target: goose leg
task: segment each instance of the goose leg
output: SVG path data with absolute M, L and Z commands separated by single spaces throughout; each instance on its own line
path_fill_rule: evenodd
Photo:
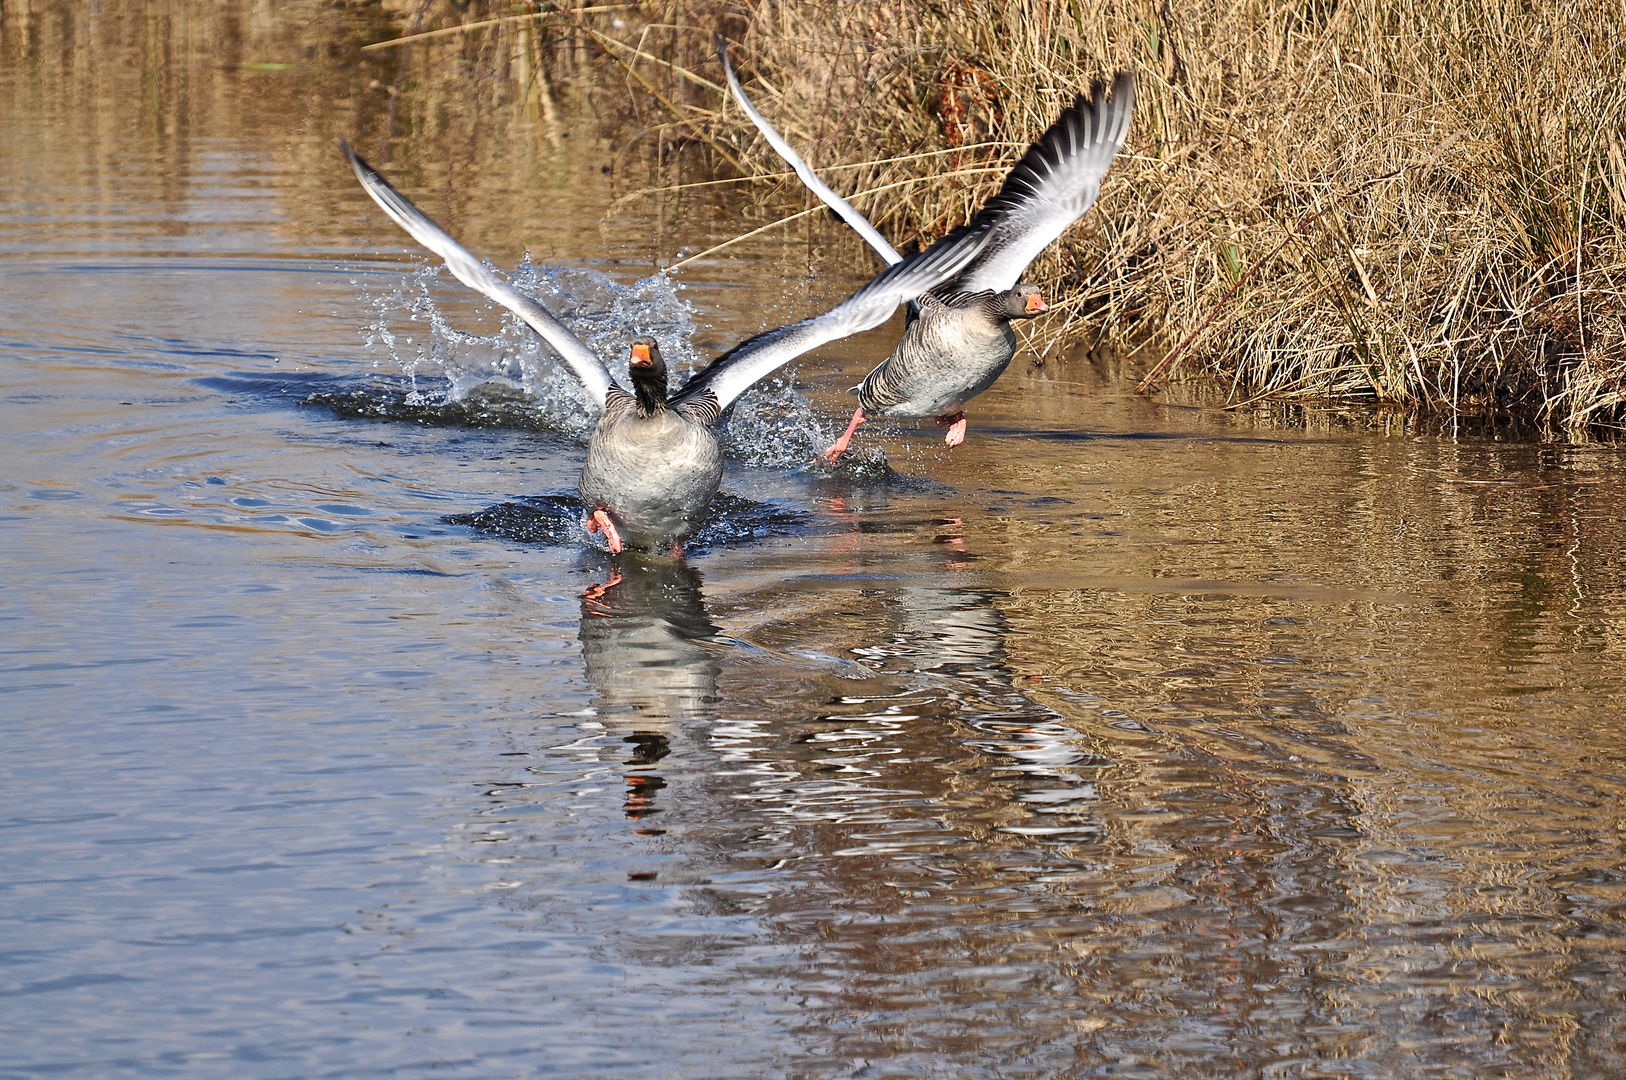
M 952 415 L 939 417 L 937 421 L 938 425 L 949 427 L 944 439 L 948 448 L 953 448 L 963 443 L 965 439 L 967 426 L 967 421 L 964 411 Z
M 595 510 L 586 522 L 586 527 L 589 533 L 603 531 L 611 554 L 618 554 L 622 551 L 623 545 L 617 530 L 604 509 L 600 508 Z
M 848 447 L 853 436 L 859 425 L 864 422 L 866 418 L 862 408 L 856 409 L 847 428 L 834 444 L 818 456 L 827 463 L 834 463 Z

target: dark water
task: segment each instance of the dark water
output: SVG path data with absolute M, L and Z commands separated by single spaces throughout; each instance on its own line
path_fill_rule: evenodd
M 1079 358 L 1016 368 L 976 405 L 968 446 L 949 455 L 934 428 L 860 438 L 889 463 L 829 477 L 791 464 L 843 420 L 843 389 L 888 348 L 895 327 L 828 350 L 737 415 L 720 517 L 689 560 L 608 558 L 575 527 L 568 500 L 581 459 L 565 386 L 493 315 L 418 265 L 342 171 L 330 135 L 387 132 L 395 68 L 353 50 L 391 32 L 377 11 L 49 4 L 3 10 L 0 53 L 0 461 L 0 1076 L 1591 1077 L 1619 1075 L 1626 1042 L 1625 460 L 1617 447 L 1508 440 L 1353 414 L 1233 413 L 1133 398 L 1120 372 Z M 448 62 L 401 83 L 391 164 L 408 189 L 497 261 L 587 268 L 566 283 L 694 344 L 691 357 L 842 295 L 859 263 L 836 232 L 769 234 L 685 270 L 681 289 L 642 280 L 664 261 L 765 221 L 736 195 L 620 197 L 697 178 L 578 118 L 558 151 L 532 116 Z

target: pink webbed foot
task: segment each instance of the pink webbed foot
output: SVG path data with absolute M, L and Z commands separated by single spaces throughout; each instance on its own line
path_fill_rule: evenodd
M 949 427 L 944 439 L 946 445 L 950 448 L 956 447 L 964 442 L 967 428 L 967 420 L 963 411 L 949 416 L 939 417 L 937 421 L 939 425 Z
M 846 430 L 831 446 L 820 454 L 819 458 L 828 463 L 834 463 L 847 449 L 853 436 L 860 424 L 864 422 L 866 418 L 862 408 L 856 409 Z
M 595 510 L 586 523 L 586 527 L 589 533 L 603 531 L 611 554 L 619 554 L 623 549 L 623 545 L 617 530 L 604 509 L 600 508 Z

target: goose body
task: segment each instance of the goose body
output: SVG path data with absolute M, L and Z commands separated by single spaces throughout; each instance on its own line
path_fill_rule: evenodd
M 579 486 L 589 532 L 602 532 L 613 553 L 628 543 L 647 549 L 678 548 L 702 523 L 722 475 L 722 455 L 714 427 L 725 409 L 755 383 L 794 358 L 822 344 L 881 325 L 898 306 L 952 278 L 979 255 L 994 235 L 989 223 L 973 223 L 950 234 L 919 255 L 891 266 L 841 303 L 819 315 L 757 335 L 715 359 L 673 394 L 669 389 L 667 369 L 655 341 L 641 336 L 630 342 L 629 390 L 618 384 L 600 358 L 535 299 L 515 289 L 475 257 L 342 142 L 340 146 L 364 189 L 386 214 L 422 245 L 442 258 L 458 280 L 519 315 L 570 367 L 601 414 L 589 439 Z
M 1004 292 L 957 293 L 943 300 L 929 293 L 919 298 L 919 317 L 911 320 L 893 353 L 867 376 L 857 390 L 862 410 L 902 418 L 942 417 L 963 411 L 964 404 L 990 387 L 1009 366 L 1017 345 Z
M 1032 260 L 1093 205 L 1103 179 L 1126 135 L 1133 110 L 1134 80 L 1126 73 L 1117 76 L 1109 96 L 1103 84 L 1094 84 L 1089 95 L 1078 95 L 1052 126 L 1030 146 L 997 193 L 972 220 L 971 227 L 989 230 L 989 241 L 963 270 L 919 299 L 917 309 L 895 351 L 859 386 L 860 406 L 844 434 L 821 456 L 832 462 L 844 451 L 867 413 L 879 412 L 903 418 L 935 417 L 950 429 L 944 441 L 952 448 L 965 439 L 964 405 L 992 385 L 1014 357 L 1016 339 L 1010 320 L 1033 317 L 1047 309 L 1037 288 L 1017 285 Z M 746 97 L 719 42 L 721 58 L 733 97 L 773 148 L 791 165 L 805 185 L 853 227 L 889 265 L 903 259 L 859 212 L 822 182 Z
M 590 437 L 578 489 L 584 507 L 607 513 L 622 544 L 652 550 L 683 541 L 703 523 L 712 498 L 718 488 L 723 470 L 723 455 L 707 412 L 690 407 L 641 409 L 636 396 L 616 389 L 607 396 L 604 410 Z

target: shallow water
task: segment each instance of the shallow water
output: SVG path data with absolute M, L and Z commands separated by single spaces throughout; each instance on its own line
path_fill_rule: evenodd
M 90 15 L 68 4 L 1 21 L 0 129 L 0 783 L 0 1075 L 817 1077 L 1608 1076 L 1626 1051 L 1626 727 L 1622 721 L 1626 612 L 1622 450 L 1433 431 L 1374 417 L 1221 410 L 1134 398 L 1119 371 L 1078 358 L 1015 367 L 974 409 L 969 444 L 950 455 L 935 428 L 863 433 L 870 468 L 829 475 L 784 464 L 839 427 L 852 381 L 885 352 L 898 325 L 827 350 L 737 415 L 722 515 L 686 560 L 609 558 L 578 530 L 568 504 L 583 451 L 540 358 L 500 345 L 500 320 L 420 265 L 344 173 L 328 136 L 383 125 L 389 97 L 363 94 L 375 72 L 342 48 L 305 60 L 306 22 L 181 5 Z M 621 148 L 614 185 L 589 185 L 599 158 L 517 138 L 481 173 L 451 125 L 393 143 L 407 189 L 505 268 L 534 258 L 608 275 L 610 294 L 679 329 L 693 306 L 695 356 L 837 298 L 856 281 L 838 233 L 767 237 L 694 265 L 677 292 L 650 294 L 656 262 L 737 234 L 755 210 L 738 201 L 614 201 L 672 169 Z M 495 356 L 505 383 L 443 404 Z M 430 313 L 468 335 L 420 356 Z

